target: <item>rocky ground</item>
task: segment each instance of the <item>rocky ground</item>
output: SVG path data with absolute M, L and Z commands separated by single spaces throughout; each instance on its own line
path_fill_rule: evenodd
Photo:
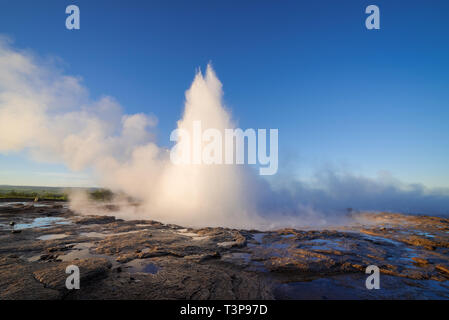
M 167 225 L 154 221 L 125 221 L 109 216 L 79 216 L 70 211 L 66 204 L 54 202 L 26 203 L 0 203 L 0 299 L 449 299 L 449 219 L 435 217 L 382 213 L 353 213 L 351 225 L 323 230 L 304 230 L 288 229 L 266 232 L 220 228 L 188 229 L 175 225 Z M 80 269 L 80 290 L 67 290 L 65 284 L 67 276 L 65 272 L 67 265 L 77 265 Z M 368 290 L 365 286 L 367 265 L 377 265 L 381 272 L 379 290 Z M 10 222 L 16 222 L 13 230 Z

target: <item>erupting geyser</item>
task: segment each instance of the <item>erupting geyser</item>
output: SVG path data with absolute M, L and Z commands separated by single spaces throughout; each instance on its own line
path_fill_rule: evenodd
M 0 49 L 0 152 L 19 151 L 25 149 L 36 159 L 45 161 L 62 162 L 73 170 L 93 169 L 95 178 L 100 186 L 125 193 L 141 201 L 140 207 L 125 207 L 117 215 L 131 219 L 142 218 L 158 219 L 162 221 L 194 226 L 232 226 L 237 227 L 258 225 L 258 218 L 250 184 L 250 172 L 242 166 L 232 165 L 175 165 L 170 161 L 169 150 L 156 144 L 148 130 L 156 122 L 154 118 L 141 114 L 123 115 L 117 102 L 108 96 L 96 101 L 91 101 L 86 90 L 77 78 L 64 75 L 55 70 L 38 65 L 30 54 L 13 50 L 7 42 L 1 41 Z M 184 114 L 177 127 L 191 132 L 193 121 L 201 121 L 203 128 L 215 128 L 221 130 L 233 127 L 230 115 L 222 103 L 222 85 L 209 64 L 204 77 L 201 71 L 197 73 L 191 87 L 187 92 Z M 74 196 L 73 208 L 82 213 L 85 202 Z
M 193 226 L 230 226 L 237 227 L 258 225 L 260 218 L 255 214 L 256 209 L 250 183 L 250 173 L 245 167 L 234 165 L 174 164 L 170 161 L 169 150 L 158 148 L 155 144 L 151 143 L 146 145 L 137 146 L 128 160 L 124 162 L 120 162 L 110 159 L 107 163 L 97 167 L 104 184 L 114 190 L 119 190 L 132 195 L 143 201 L 143 205 L 135 211 L 138 215 L 167 222 Z M 198 72 L 190 88 L 186 93 L 185 111 L 183 117 L 178 123 L 178 128 L 194 134 L 192 124 L 196 121 L 200 121 L 204 129 L 213 128 L 223 131 L 228 128 L 233 128 L 230 115 L 222 104 L 222 85 L 209 64 L 205 76 Z M 179 144 L 185 143 L 180 139 Z

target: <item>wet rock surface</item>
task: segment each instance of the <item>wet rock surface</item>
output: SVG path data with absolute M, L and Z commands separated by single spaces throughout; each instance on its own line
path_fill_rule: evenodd
M 37 203 L 8 203 L 0 205 L 0 299 L 449 299 L 449 220 L 445 218 L 384 213 L 353 213 L 351 225 L 316 230 L 285 229 L 266 232 L 220 228 L 189 229 L 147 220 L 124 221 L 110 216 L 80 216 L 71 212 L 65 204 L 49 202 Z M 377 265 L 381 271 L 380 290 L 367 290 L 365 268 L 370 265 Z M 77 265 L 80 270 L 80 290 L 67 290 L 65 286 L 67 265 Z

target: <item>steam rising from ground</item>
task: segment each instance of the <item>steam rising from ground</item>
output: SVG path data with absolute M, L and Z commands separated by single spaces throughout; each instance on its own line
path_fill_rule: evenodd
M 286 225 L 295 226 L 313 223 L 323 224 L 328 222 L 330 215 L 356 202 L 361 209 L 375 209 L 376 203 L 402 205 L 412 196 L 415 200 L 415 207 L 426 210 L 425 201 L 440 208 L 449 208 L 449 198 L 446 191 L 440 192 L 419 189 L 408 190 L 396 185 L 385 185 L 363 179 L 364 189 L 357 188 L 361 181 L 342 179 L 336 175 L 321 189 L 312 188 L 298 181 L 289 181 L 283 189 L 274 191 L 270 185 L 247 168 L 236 165 L 175 165 L 170 162 L 169 150 L 159 147 L 155 142 L 150 130 L 158 123 L 154 117 L 142 114 L 127 115 L 122 113 L 120 105 L 111 96 L 92 101 L 79 78 L 64 75 L 59 69 L 40 61 L 30 53 L 13 49 L 7 41 L 0 40 L 0 154 L 26 150 L 35 160 L 43 161 L 62 162 L 72 170 L 92 169 L 99 185 L 131 196 L 141 202 L 140 206 L 127 205 L 114 215 L 132 219 L 152 219 L 189 226 L 220 226 L 253 228 Z M 201 120 L 203 129 L 214 128 L 221 130 L 234 127 L 229 113 L 224 107 L 222 101 L 222 85 L 209 64 L 204 75 L 199 71 L 186 95 L 185 111 L 177 127 L 191 132 L 193 120 Z M 82 213 L 102 213 L 81 195 L 73 195 L 72 207 Z M 391 191 L 396 195 L 392 202 L 382 203 Z M 348 193 L 334 194 L 341 182 Z M 122 205 L 128 201 L 118 200 Z
M 63 75 L 57 71 L 38 65 L 30 54 L 16 51 L 3 42 L 0 48 L 0 137 L 0 153 L 27 149 L 37 160 L 61 161 L 73 170 L 93 168 L 99 184 L 115 191 L 123 192 L 143 202 L 142 206 L 123 209 L 130 218 L 149 218 L 189 225 L 249 226 L 258 223 L 258 217 L 255 213 L 255 205 L 250 192 L 251 188 L 246 179 L 247 174 L 242 167 L 227 165 L 175 165 L 171 163 L 168 150 L 157 146 L 147 129 L 155 125 L 156 120 L 143 114 L 123 115 L 117 102 L 112 97 L 104 97 L 97 101 L 90 101 L 86 90 L 80 83 L 80 79 Z M 232 127 L 230 116 L 222 104 L 222 85 L 209 65 L 204 76 L 198 71 L 190 89 L 186 93 L 186 105 L 183 117 L 178 123 L 178 128 L 191 132 L 192 121 L 201 120 L 203 128 L 215 128 L 222 130 Z M 83 211 L 79 204 L 85 202 L 80 195 L 74 195 L 76 208 Z

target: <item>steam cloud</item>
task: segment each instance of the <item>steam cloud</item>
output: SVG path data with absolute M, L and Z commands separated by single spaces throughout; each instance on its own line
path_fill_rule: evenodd
M 248 168 L 235 165 L 172 165 L 168 149 L 158 147 L 150 130 L 158 123 L 154 117 L 142 114 L 127 115 L 122 113 L 122 107 L 111 97 L 103 97 L 96 101 L 91 101 L 87 90 L 81 83 L 81 79 L 65 75 L 50 64 L 43 62 L 28 52 L 16 50 L 4 38 L 0 43 L 0 154 L 26 150 L 35 160 L 61 162 L 73 171 L 91 168 L 99 185 L 122 192 L 142 201 L 142 206 L 128 206 L 119 213 L 122 217 L 134 219 L 145 218 L 191 226 L 266 227 L 284 225 L 325 224 L 334 215 L 350 206 L 361 209 L 377 210 L 381 209 L 442 214 L 449 208 L 449 193 L 445 190 L 428 190 L 419 185 L 410 186 L 327 172 L 321 173 L 318 179 L 320 189 L 298 181 L 286 181 L 282 189 L 274 190 L 267 181 L 257 176 Z M 230 114 L 224 107 L 222 101 L 222 85 L 209 64 L 204 75 L 199 71 L 186 95 L 185 110 L 182 118 L 178 123 L 178 128 L 190 131 L 193 120 L 201 120 L 203 128 L 216 128 L 221 130 L 234 127 Z M 80 197 L 74 197 L 73 207 L 82 212 L 89 211 Z

